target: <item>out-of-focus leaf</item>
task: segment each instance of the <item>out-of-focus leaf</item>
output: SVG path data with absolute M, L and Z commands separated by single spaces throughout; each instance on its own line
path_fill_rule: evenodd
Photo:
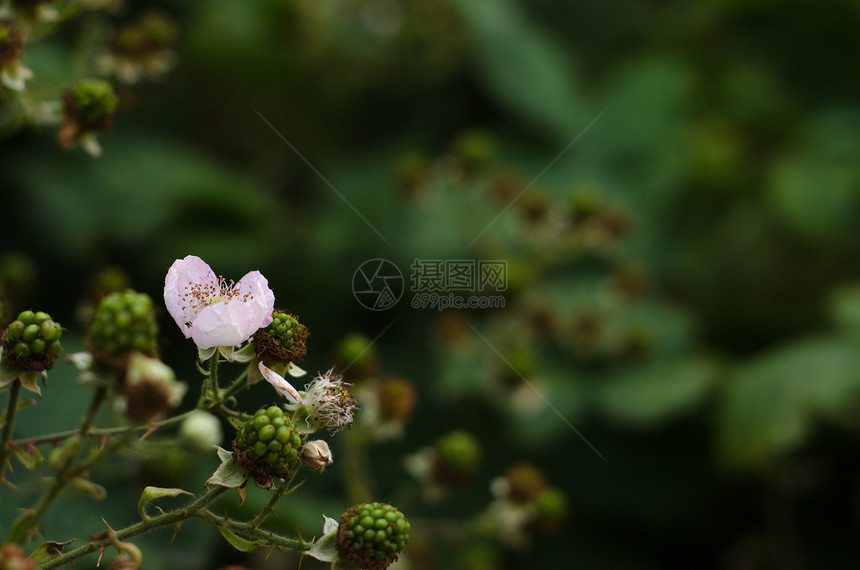
M 829 306 L 831 316 L 833 320 L 841 326 L 850 331 L 860 333 L 860 284 L 854 284 L 836 290 L 831 296 Z
M 39 451 L 35 446 L 27 448 L 17 447 L 13 448 L 13 453 L 26 468 L 31 471 L 39 468 L 43 461 L 43 457 Z
M 572 58 L 557 45 L 519 10 L 517 4 L 509 0 L 449 0 L 463 18 L 470 30 L 480 74 L 491 90 L 491 94 L 518 116 L 537 125 L 561 140 L 570 140 L 592 120 L 595 114 L 585 103 L 575 81 L 575 67 Z
M 860 123 L 860 115 L 854 112 L 832 112 L 811 119 L 806 129 L 803 148 L 779 161 L 771 172 L 766 195 L 777 213 L 796 230 L 806 236 L 817 239 L 837 237 L 847 231 L 860 204 L 860 170 L 856 158 L 860 148 L 860 137 L 856 134 Z
M 36 403 L 35 399 L 30 398 L 22 401 L 18 402 L 16 409 L 16 413 Z M 0 427 L 5 426 L 6 414 L 6 410 L 3 410 L 0 414 Z
M 33 190 L 27 194 L 27 207 L 40 211 L 45 230 L 41 237 L 54 243 L 62 243 L 68 255 L 86 256 L 102 243 L 110 242 L 115 247 L 147 247 L 154 259 L 176 257 L 193 250 L 218 267 L 247 256 L 274 227 L 276 206 L 261 186 L 232 172 L 211 158 L 169 139 L 138 134 L 132 137 L 114 136 L 103 142 L 105 153 L 96 164 L 68 154 L 56 159 L 50 168 L 44 168 L 28 155 L 18 156 L 17 182 Z
M 801 444 L 809 435 L 816 420 L 839 417 L 860 407 L 860 353 L 854 345 L 844 339 L 823 337 L 799 341 L 776 349 L 740 367 L 725 386 L 718 430 L 719 450 L 724 460 L 732 466 L 764 466 L 777 455 Z
M 635 425 L 649 425 L 665 421 L 688 410 L 699 403 L 712 387 L 716 376 L 716 366 L 714 362 L 705 358 L 689 359 L 656 364 L 646 368 L 633 370 L 613 380 L 609 380 L 598 389 L 597 400 L 599 404 L 607 414 L 623 422 Z

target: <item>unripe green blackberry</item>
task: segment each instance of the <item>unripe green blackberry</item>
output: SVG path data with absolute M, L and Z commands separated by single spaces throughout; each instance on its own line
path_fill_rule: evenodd
M 109 294 L 101 300 L 95 313 L 89 333 L 88 347 L 97 363 L 106 368 L 122 371 L 127 367 L 129 355 L 133 350 L 149 356 L 155 356 L 158 331 L 152 299 L 148 295 L 130 290 Z
M 252 475 L 259 486 L 266 488 L 271 487 L 271 477 L 288 478 L 293 464 L 297 459 L 298 453 L 302 445 L 302 437 L 290 418 L 286 416 L 282 408 L 273 405 L 267 408 L 262 408 L 240 428 L 233 443 L 235 460 Z
M 527 462 L 523 462 L 510 466 L 505 473 L 505 478 L 508 488 L 510 497 L 517 502 L 529 502 L 539 494 L 546 486 L 546 479 L 543 473 L 536 467 L 532 464 Z
M 434 445 L 435 455 L 433 466 L 434 475 L 438 481 L 449 484 L 462 484 L 468 482 L 477 470 L 481 455 L 478 441 L 472 434 L 462 431 L 454 431 L 440 438 Z
M 380 415 L 383 420 L 403 420 L 409 416 L 414 408 L 416 401 L 416 391 L 413 383 L 406 379 L 395 376 L 386 376 L 380 383 L 378 389 L 379 411 Z
M 535 517 L 533 523 L 534 529 L 540 532 L 552 533 L 558 530 L 563 524 L 567 516 L 568 510 L 567 498 L 563 492 L 553 487 L 549 487 L 542 490 L 534 499 L 532 503 L 535 510 Z
M 309 334 L 306 327 L 298 321 L 297 317 L 281 310 L 274 310 L 272 314 L 273 320 L 268 326 L 257 331 L 252 338 L 252 342 L 257 355 L 261 356 L 267 361 L 282 363 L 300 362 L 306 354 L 306 340 Z
M 72 118 L 81 130 L 89 131 L 110 129 L 113 117 L 118 104 L 117 96 L 112 86 L 103 80 L 86 79 L 80 81 L 67 89 L 63 94 L 64 107 L 67 119 Z
M 8 359 L 14 367 L 24 370 L 47 370 L 51 369 L 56 359 L 63 350 L 60 340 L 62 333 L 62 328 L 59 323 L 54 322 L 47 313 L 27 310 L 20 313 L 17 319 L 10 324 L 4 331 L 2 335 L 2 341 L 4 345 L 4 358 Z
M 372 376 L 377 373 L 379 366 L 379 357 L 377 349 L 371 339 L 360 333 L 354 332 L 348 334 L 341 339 L 336 349 L 335 361 L 337 370 L 349 367 L 350 374 L 355 381 Z
M 398 559 L 398 553 L 404 549 L 410 538 L 411 525 L 398 509 L 388 503 L 368 502 L 350 508 L 340 517 L 336 540 L 336 548 L 339 554 L 361 568 L 367 570 L 383 570 Z

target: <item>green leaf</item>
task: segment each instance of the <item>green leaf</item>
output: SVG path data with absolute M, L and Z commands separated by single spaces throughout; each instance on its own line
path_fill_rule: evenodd
M 766 190 L 766 197 L 777 214 L 801 234 L 814 239 L 832 239 L 853 231 L 853 213 L 860 204 L 860 169 L 855 158 L 860 150 L 860 137 L 856 134 L 860 123 L 860 114 L 855 112 L 829 111 L 812 117 L 804 127 L 804 147 L 776 163 L 770 174 Z
M 39 468 L 43 462 L 43 457 L 39 451 L 35 446 L 27 448 L 16 447 L 11 451 L 28 470 L 32 471 Z
M 63 553 L 63 548 L 76 541 L 74 538 L 65 542 L 45 542 L 41 544 L 30 554 L 29 558 L 35 562 L 39 566 L 49 561 Z
M 860 283 L 854 283 L 854 284 L 841 288 L 832 293 L 829 300 L 829 310 L 831 317 L 837 324 L 846 329 L 856 333 L 860 333 Z
M 719 451 L 726 462 L 731 466 L 764 467 L 777 456 L 802 444 L 811 435 L 815 420 L 826 419 L 839 420 L 846 414 L 854 413 L 860 403 L 860 356 L 855 345 L 843 339 L 822 337 L 803 340 L 780 347 L 740 367 L 724 386 L 718 436 Z
M 163 488 L 151 486 L 147 486 L 141 495 L 138 505 L 138 511 L 141 517 L 145 521 L 152 519 L 145 512 L 147 504 L 156 499 L 163 497 L 175 497 L 183 494 L 186 495 L 195 496 L 191 493 L 180 488 Z
M 475 53 L 480 74 L 494 96 L 516 116 L 525 118 L 561 140 L 570 140 L 592 120 L 595 115 L 584 102 L 575 81 L 573 61 L 568 52 L 564 51 L 542 30 L 531 22 L 512 0 L 452 0 L 451 4 L 458 11 L 468 27 L 475 45 Z
M 685 360 L 656 364 L 643 369 L 637 369 L 604 384 L 598 391 L 598 401 L 608 414 L 624 422 L 637 425 L 649 425 L 664 421 L 693 407 L 705 397 L 716 379 L 716 366 L 712 361 L 702 358 L 693 358 Z
M 233 547 L 242 552 L 252 552 L 264 546 L 263 544 L 256 542 L 249 541 L 239 537 L 227 528 L 219 527 L 218 529 L 221 534 Z

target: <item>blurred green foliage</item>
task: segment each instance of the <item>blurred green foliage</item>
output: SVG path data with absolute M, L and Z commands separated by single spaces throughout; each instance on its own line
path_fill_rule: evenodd
M 855 568 L 860 444 L 860 263 L 860 82 L 854 70 L 860 4 L 846 0 L 818 3 L 741 0 L 579 3 L 548 0 L 320 0 L 314 1 L 161 2 L 180 25 L 177 68 L 161 82 L 122 88 L 114 132 L 101 138 L 105 153 L 99 160 L 58 149 L 49 130 L 16 131 L 0 143 L 4 254 L 22 253 L 35 262 L 31 285 L 23 290 L 11 272 L 3 305 L 10 313 L 37 304 L 74 330 L 73 308 L 90 276 L 108 263 L 126 269 L 135 287 L 157 297 L 172 259 L 196 253 L 226 276 L 258 268 L 270 279 L 279 307 L 298 315 L 311 332 L 306 369 L 324 370 L 337 359 L 336 343 L 351 330 L 375 339 L 382 370 L 416 382 L 419 402 L 404 439 L 371 448 L 368 463 L 381 501 L 418 496 L 401 459 L 452 430 L 469 430 L 481 441 L 483 460 L 474 481 L 438 505 L 398 504 L 410 519 L 462 520 L 490 503 L 489 481 L 518 460 L 531 460 L 568 496 L 569 519 L 563 531 L 539 538 L 526 551 L 485 544 L 409 545 L 412 566 L 468 569 L 576 566 L 618 568 Z M 364 260 L 390 258 L 404 273 L 418 259 L 502 259 L 509 262 L 505 309 L 437 312 L 410 308 L 408 292 L 395 309 L 377 313 L 364 310 L 351 295 L 351 275 Z M 35 71 L 33 93 L 57 93 L 91 56 L 91 43 L 65 31 L 28 49 L 22 60 Z M 81 526 L 99 530 L 97 512 L 112 522 L 132 521 L 138 489 L 105 467 L 101 475 L 112 499 L 97 505 L 75 499 L 44 526 L 54 534 Z M 324 479 L 314 480 L 277 524 L 312 535 L 321 511 L 333 515 L 352 503 L 341 496 L 338 461 Z M 78 389 L 52 375 L 45 400 L 21 413 L 21 435 L 70 427 L 85 406 Z M 202 532 L 158 554 L 150 567 L 212 568 L 228 548 Z M 163 357 L 190 380 L 192 348 L 166 324 Z M 131 2 L 119 15 L 87 14 L 76 24 L 93 41 L 141 7 Z M 215 457 L 194 461 L 192 482 L 214 466 Z M 21 507 L 36 489 L 21 488 Z M 168 536 L 149 537 L 161 550 Z

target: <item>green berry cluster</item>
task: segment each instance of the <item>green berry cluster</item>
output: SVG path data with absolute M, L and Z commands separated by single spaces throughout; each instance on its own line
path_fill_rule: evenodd
M 253 475 L 258 484 L 270 482 L 271 477 L 286 478 L 302 444 L 301 435 L 281 408 L 273 405 L 267 408 L 262 408 L 240 428 L 234 443 L 237 461 Z
M 148 295 L 130 290 L 109 294 L 100 301 L 89 332 L 89 347 L 95 359 L 101 364 L 111 368 L 123 368 L 127 356 L 132 350 L 151 356 L 156 355 L 158 329 L 152 300 Z
M 21 369 L 34 370 L 46 370 L 51 368 L 57 357 L 63 350 L 60 340 L 62 333 L 62 326 L 51 319 L 50 315 L 44 312 L 35 312 L 28 310 L 20 313 L 17 319 L 10 324 L 3 333 L 3 340 L 5 352 L 12 364 Z
M 252 341 L 257 354 L 265 356 L 267 360 L 284 363 L 301 361 L 306 353 L 306 340 L 309 334 L 306 327 L 298 321 L 296 317 L 284 311 L 274 310 L 272 314 L 273 320 L 267 327 L 259 330 L 255 334 Z
M 69 88 L 64 93 L 64 106 L 67 116 L 72 117 L 82 130 L 106 130 L 110 128 L 113 116 L 118 105 L 118 99 L 112 86 L 104 80 L 84 79 Z
M 400 511 L 388 503 L 368 502 L 352 507 L 340 517 L 336 545 L 339 554 L 363 569 L 374 570 L 382 570 L 398 559 L 398 552 L 403 550 L 409 540 L 411 525 Z

